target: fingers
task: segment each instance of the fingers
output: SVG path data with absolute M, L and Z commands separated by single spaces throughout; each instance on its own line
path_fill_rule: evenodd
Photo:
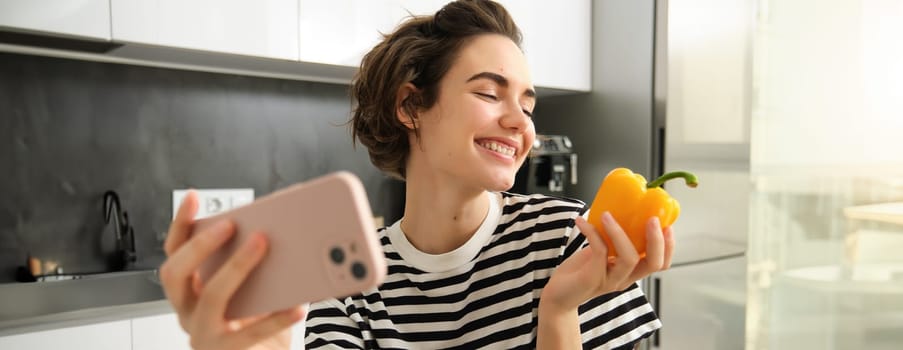
M 672 259 L 675 246 L 675 240 L 673 234 L 673 229 L 670 225 L 669 227 L 665 228 L 663 232 L 663 238 L 665 246 L 664 253 L 663 261 L 662 265 L 661 270 L 669 269 L 671 266 Z
M 646 250 L 646 256 L 642 258 L 630 275 L 624 286 L 625 288 L 634 282 L 662 269 L 665 254 L 666 246 L 658 217 L 652 217 L 647 221 L 646 228 L 646 239 L 647 243 Z
M 203 285 L 202 279 L 199 272 L 195 271 L 192 275 L 191 280 L 192 290 L 195 296 L 196 295 L 200 295 L 200 294 L 202 290 L 202 283 Z
M 233 344 L 238 348 L 248 348 L 265 340 L 272 338 L 292 325 L 306 317 L 306 309 L 302 306 L 296 307 L 274 313 L 250 324 L 238 331 L 233 341 L 230 341 L 230 345 Z
M 609 276 L 616 281 L 621 281 L 627 278 L 634 269 L 639 260 L 639 256 L 635 248 L 624 231 L 609 212 L 602 214 L 602 221 L 606 231 L 614 246 L 618 255 L 612 268 L 609 272 Z
M 199 313 L 211 317 L 210 322 L 221 322 L 224 316 L 228 302 L 250 273 L 264 257 L 267 249 L 267 242 L 265 237 L 262 233 L 258 232 L 251 235 L 248 239 L 207 282 L 203 289 L 198 308 Z
M 593 275 L 601 281 L 606 281 L 608 273 L 608 265 L 607 260 L 608 252 L 608 248 L 604 241 L 594 227 L 590 224 L 582 217 L 575 218 L 576 225 L 580 229 L 580 233 L 585 237 L 589 244 L 587 259 L 589 266 L 594 267 Z M 570 258 L 579 258 L 576 254 Z
M 193 277 L 200 264 L 229 239 L 234 233 L 234 225 L 230 220 L 225 220 L 216 224 L 208 230 L 196 235 L 185 243 L 168 258 L 160 268 L 160 278 L 167 296 L 177 310 L 184 307 L 193 300 L 193 291 L 195 282 Z
M 189 238 L 191 231 L 191 227 L 198 208 L 197 195 L 194 190 L 189 190 L 182 202 L 171 224 L 164 244 L 164 248 L 167 255 L 171 255 Z
M 650 273 L 660 270 L 663 264 L 665 248 L 665 244 L 660 221 L 658 217 L 654 216 L 648 220 L 646 227 L 646 234 L 647 246 L 646 255 L 643 263 L 645 264 Z
M 604 241 L 592 225 L 587 222 L 583 217 L 576 217 L 575 222 L 581 233 L 587 240 L 591 249 L 593 250 L 595 254 L 602 256 L 607 256 L 608 252 L 608 248 Z

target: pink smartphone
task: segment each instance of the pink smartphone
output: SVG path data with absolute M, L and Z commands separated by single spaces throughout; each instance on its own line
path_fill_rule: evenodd
M 205 283 L 254 232 L 263 231 L 267 236 L 269 243 L 268 253 L 233 296 L 227 309 L 226 317 L 232 319 L 258 315 L 332 297 L 345 297 L 379 285 L 385 278 L 387 268 L 364 187 L 356 176 L 348 172 L 340 171 L 323 176 L 276 191 L 249 204 L 196 222 L 196 233 L 226 218 L 233 220 L 237 229 L 237 234 L 201 266 L 200 277 Z

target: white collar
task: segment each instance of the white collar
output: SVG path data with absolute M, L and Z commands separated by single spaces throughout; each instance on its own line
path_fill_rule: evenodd
M 429 254 L 421 251 L 412 245 L 405 235 L 400 226 L 401 220 L 397 221 L 387 229 L 387 235 L 398 253 L 407 263 L 420 270 L 432 273 L 448 271 L 460 267 L 474 259 L 481 250 L 489 241 L 498 224 L 501 214 L 501 194 L 496 192 L 486 192 L 489 203 L 488 213 L 478 229 L 469 240 L 459 247 L 449 252 L 440 254 Z

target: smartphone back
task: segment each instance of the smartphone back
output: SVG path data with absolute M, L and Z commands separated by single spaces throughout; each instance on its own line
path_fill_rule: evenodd
M 233 296 L 226 313 L 228 319 L 258 315 L 332 297 L 345 297 L 379 285 L 384 280 L 387 268 L 381 245 L 377 238 L 372 214 L 364 187 L 355 175 L 342 171 L 317 178 L 276 191 L 249 204 L 196 222 L 196 233 L 228 217 L 236 224 L 237 235 L 203 264 L 200 270 L 201 279 L 206 282 L 254 232 L 263 231 L 269 240 L 268 253 Z

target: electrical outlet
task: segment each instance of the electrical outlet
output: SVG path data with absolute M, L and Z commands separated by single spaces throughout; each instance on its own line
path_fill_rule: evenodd
M 250 188 L 242 189 L 196 189 L 199 204 L 197 213 L 194 219 L 199 219 L 217 214 L 250 203 L 254 201 L 254 190 Z M 173 218 L 174 218 L 182 201 L 189 190 L 173 190 Z

